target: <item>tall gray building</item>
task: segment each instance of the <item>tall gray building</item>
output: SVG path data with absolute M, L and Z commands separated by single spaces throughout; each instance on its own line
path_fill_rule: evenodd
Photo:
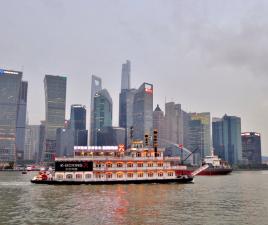
M 102 82 L 101 78 L 98 77 L 94 75 L 92 75 L 91 84 L 91 95 L 90 112 L 90 127 L 89 125 L 90 133 L 90 144 L 93 145 L 94 141 L 94 101 L 96 93 L 102 90 Z
M 144 140 L 144 135 L 147 134 L 152 135 L 153 127 L 153 85 L 148 83 L 143 83 L 139 88 L 135 94 L 134 98 L 133 113 L 133 119 L 134 135 L 134 139 L 143 140 Z
M 93 123 L 93 141 L 92 145 L 97 145 L 97 141 L 98 133 L 103 127 L 112 126 L 112 119 L 113 103 L 109 93 L 106 89 L 103 89 L 95 94 L 94 100 Z
M 40 145 L 39 140 L 40 142 L 40 125 L 28 125 L 27 127 L 26 125 L 25 140 L 25 147 L 24 156 L 24 160 L 29 160 L 33 161 L 38 162 L 39 147 Z
M 74 132 L 74 145 L 77 146 L 87 146 L 88 133 L 86 129 L 86 107 L 82 105 L 76 105 L 71 105 L 70 125 L 70 130 L 71 128 Z
M 173 102 L 169 102 L 165 104 L 165 117 L 166 135 L 166 139 L 168 145 L 168 143 L 177 144 L 183 144 L 183 117 L 182 113 L 181 106 L 180 104 L 176 104 Z
M 209 112 L 206 112 L 202 113 L 189 113 L 190 121 L 189 119 L 188 142 L 188 146 L 186 146 L 190 151 L 194 151 L 197 147 L 199 150 L 194 156 L 194 162 L 195 164 L 199 164 L 204 157 L 210 155 L 211 153 L 211 135 L 210 128 L 211 124 L 210 119 L 210 114 Z
M 217 155 L 231 164 L 237 164 L 241 163 L 242 159 L 242 154 L 241 131 L 241 120 L 239 117 L 233 116 L 224 115 L 221 119 L 217 118 L 213 118 L 212 127 L 213 147 Z
M 130 89 L 131 88 L 130 83 L 131 76 L 130 78 L 131 72 L 131 64 L 129 60 L 127 60 L 125 64 L 122 64 L 121 82 L 121 90 L 128 89 Z
M 17 156 L 17 160 L 19 161 L 24 159 L 25 135 L 26 126 L 26 122 L 27 102 L 27 96 L 28 86 L 28 82 L 24 81 L 21 82 L 20 93 L 18 109 L 17 127 L 16 134 L 16 140 Z
M 58 128 L 56 132 L 56 156 L 61 156 L 59 157 L 66 156 L 73 156 L 74 152 L 73 153 L 75 137 L 75 132 L 73 129 L 67 128 Z
M 161 147 L 165 147 L 166 141 L 166 134 L 165 117 L 164 113 L 160 108 L 158 104 L 157 106 L 153 112 L 153 129 L 156 129 L 158 132 L 158 146 Z
M 66 77 L 49 75 L 46 75 L 44 80 L 45 94 L 46 123 L 45 124 L 45 144 L 44 155 L 43 160 L 49 162 L 53 161 L 56 151 L 56 132 L 58 128 L 64 128 L 65 120 L 66 96 Z
M 8 165 L 13 166 L 16 161 L 17 157 L 17 152 L 18 146 L 22 155 L 24 146 L 21 146 L 25 138 L 22 136 L 23 132 L 18 131 L 18 128 L 25 129 L 25 118 L 23 124 L 23 118 L 22 113 L 18 113 L 22 111 L 22 105 L 24 104 L 23 100 L 27 102 L 27 89 L 26 92 L 26 96 L 21 96 L 24 92 L 22 81 L 22 72 L 10 70 L 0 69 L 0 163 L 3 167 Z M 19 146 L 16 145 L 19 144 Z
M 130 127 L 133 126 L 133 110 L 134 96 L 136 92 L 136 89 L 131 89 L 131 84 L 130 86 L 131 80 L 131 64 L 129 60 L 127 60 L 126 63 L 122 64 L 121 83 L 121 91 L 119 97 L 119 126 L 125 129 L 125 140 L 124 144 L 127 146 L 131 145 L 130 144 Z
M 122 89 L 119 98 L 119 126 L 125 129 L 125 145 L 128 146 L 130 145 L 130 129 L 132 125 L 133 127 L 133 113 L 134 97 L 137 91 L 136 89 Z
M 188 147 L 189 145 L 189 129 L 190 115 L 186 112 L 182 110 L 183 126 L 183 146 Z
M 37 162 L 41 162 L 43 160 L 45 143 L 45 121 L 41 121 L 39 133 L 39 150 L 37 158 Z

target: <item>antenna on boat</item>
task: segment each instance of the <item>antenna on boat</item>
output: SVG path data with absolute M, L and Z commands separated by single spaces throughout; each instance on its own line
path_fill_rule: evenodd
M 155 157 L 157 157 L 157 153 L 158 143 L 158 130 L 156 129 L 154 129 L 153 134 L 153 145 L 155 153 Z
M 130 128 L 130 144 L 132 148 L 133 140 L 134 128 L 132 125 Z

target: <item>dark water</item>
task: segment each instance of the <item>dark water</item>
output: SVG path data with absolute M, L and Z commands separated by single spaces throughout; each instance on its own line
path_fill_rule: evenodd
M 79 186 L 52 186 L 31 184 L 29 181 L 34 173 L 23 175 L 17 172 L 0 172 L 0 225 L 13 224 L 56 224 L 60 225 L 67 224 L 163 224 L 167 225 L 172 224 L 194 225 L 197 224 L 204 225 L 217 224 L 237 225 L 241 224 L 268 225 L 268 171 L 257 171 L 255 172 L 235 172 L 230 176 L 197 177 L 194 184 L 179 185 L 177 184 L 165 184 L 161 185 L 157 184 L 135 185 L 90 186 L 85 185 Z

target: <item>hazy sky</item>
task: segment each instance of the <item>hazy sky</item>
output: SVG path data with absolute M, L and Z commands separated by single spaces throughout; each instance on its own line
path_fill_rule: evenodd
M 67 110 L 66 118 L 69 118 L 70 104 L 85 104 L 89 109 L 90 97 L 90 79 L 92 73 L 102 78 L 104 87 L 108 89 L 114 101 L 114 125 L 118 124 L 118 97 L 120 89 L 121 65 L 127 58 L 132 62 L 132 87 L 137 87 L 144 81 L 154 83 L 154 106 L 158 103 L 163 110 L 165 100 L 181 103 L 184 110 L 194 112 L 210 111 L 213 117 L 221 117 L 225 114 L 240 116 L 242 120 L 242 131 L 256 131 L 262 134 L 263 153 L 268 155 L 268 62 L 268 1 L 246 0 L 211 0 L 207 1 L 173 0 L 55 0 L 0 0 L 0 25 L 1 29 L 0 40 L 0 68 L 23 70 L 25 80 L 29 81 L 28 108 L 30 124 L 38 124 L 44 117 L 44 90 L 43 79 L 45 74 L 60 75 L 67 76 Z

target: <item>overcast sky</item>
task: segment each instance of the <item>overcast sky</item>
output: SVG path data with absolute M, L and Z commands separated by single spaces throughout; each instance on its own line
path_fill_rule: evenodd
M 24 71 L 24 80 L 29 81 L 28 102 L 29 124 L 37 124 L 44 119 L 44 89 L 43 80 L 45 74 L 60 75 L 67 76 L 67 105 L 66 118 L 69 118 L 70 104 L 85 104 L 89 109 L 90 97 L 90 78 L 92 73 L 102 78 L 104 87 L 110 92 L 114 103 L 114 125 L 118 125 L 118 97 L 120 89 L 121 65 L 127 58 L 132 62 L 132 87 L 137 87 L 144 81 L 154 83 L 154 105 L 159 104 L 163 110 L 165 100 L 181 103 L 184 110 L 194 112 L 211 112 L 212 117 L 221 117 L 225 114 L 242 117 L 242 131 L 253 131 L 260 132 L 262 136 L 263 153 L 268 156 L 268 62 L 268 1 L 248 0 L 210 0 L 206 1 L 174 0 L 76 0 L 0 0 L 0 68 L 19 70 Z

